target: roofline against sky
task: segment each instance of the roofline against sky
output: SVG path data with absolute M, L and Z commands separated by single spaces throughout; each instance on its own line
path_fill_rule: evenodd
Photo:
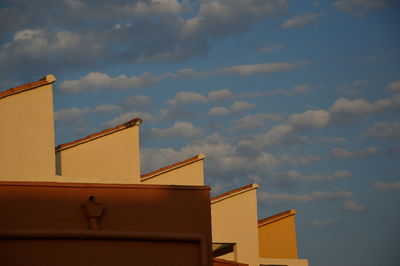
M 258 227 L 262 227 L 263 226 L 277 221 L 288 217 L 296 214 L 297 213 L 295 209 L 291 209 L 268 217 L 262 219 L 258 221 Z
M 203 154 L 199 154 L 195 156 L 184 160 L 161 168 L 151 172 L 141 175 L 141 181 L 144 181 L 152 178 L 164 173 L 174 170 L 179 168 L 193 163 L 204 159 L 205 157 L 205 155 Z
M 256 189 L 259 187 L 258 184 L 254 183 L 252 184 L 235 189 L 224 193 L 212 198 L 211 200 L 211 204 L 213 204 L 226 199 L 233 197 L 251 190 Z
M 142 123 L 143 120 L 139 118 L 135 118 L 133 119 L 128 121 L 115 127 L 107 129 L 101 131 L 73 141 L 58 145 L 55 149 L 57 153 L 58 152 L 68 149 L 87 142 L 106 136 L 111 134 L 131 127 L 138 126 Z
M 47 74 L 47 75 L 37 81 L 29 83 L 28 83 L 15 87 L 0 92 L 0 99 L 17 94 L 23 92 L 33 89 L 41 87 L 45 85 L 51 84 L 55 82 L 56 81 L 56 77 L 55 76 L 51 74 Z

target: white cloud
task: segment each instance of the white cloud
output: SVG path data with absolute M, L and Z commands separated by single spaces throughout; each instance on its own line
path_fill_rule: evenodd
M 310 222 L 311 227 L 312 226 L 318 228 L 325 228 L 332 225 L 340 223 L 338 219 L 334 219 L 324 220 L 315 219 Z
M 269 148 L 273 146 L 293 144 L 303 143 L 309 140 L 307 137 L 298 135 L 298 133 L 305 132 L 318 128 L 322 128 L 332 124 L 332 122 L 340 124 L 364 117 L 372 113 L 395 110 L 400 109 L 400 94 L 396 94 L 391 98 L 381 99 L 371 103 L 363 99 L 350 100 L 343 98 L 337 99 L 328 111 L 322 109 L 318 110 L 310 110 L 300 113 L 292 114 L 286 122 L 272 127 L 269 131 L 264 134 L 249 136 L 244 140 L 240 141 L 239 145 L 249 151 L 254 151 Z M 346 158 L 368 156 L 376 154 L 378 149 L 371 147 L 361 151 L 350 152 L 346 150 L 338 148 L 332 149 L 332 156 L 337 157 Z M 228 109 L 222 107 L 211 111 L 215 114 L 230 114 Z M 338 143 L 347 140 L 339 139 L 333 140 Z M 321 139 L 320 137 L 319 141 L 327 141 L 328 139 Z M 392 132 L 397 132 L 393 130 Z
M 109 104 L 103 104 L 93 107 L 83 107 L 85 108 L 74 107 L 66 109 L 61 109 L 54 112 L 54 118 L 56 122 L 67 123 L 74 124 L 72 123 L 76 122 L 84 116 L 84 115 L 92 113 L 97 114 L 101 114 L 121 111 L 121 107 Z
M 259 128 L 263 127 L 265 122 L 269 121 L 273 122 L 281 120 L 282 118 L 280 115 L 271 113 L 257 113 L 259 114 L 249 115 L 235 121 L 235 124 L 234 129 L 241 130 L 252 129 Z
M 387 90 L 392 91 L 390 92 L 395 92 L 400 91 L 400 81 L 395 81 L 391 83 L 390 83 L 387 88 Z
M 199 128 L 194 126 L 191 123 L 176 121 L 172 127 L 164 129 L 160 129 L 154 128 L 150 129 L 148 133 L 153 137 L 157 138 L 161 137 L 162 138 L 170 138 L 177 137 L 188 138 L 192 138 L 197 137 L 202 135 L 202 129 Z
M 193 103 L 202 103 L 207 102 L 207 98 L 204 96 L 198 93 L 192 92 L 188 92 L 183 91 L 179 92 L 171 99 L 166 102 L 171 105 L 176 106 L 184 104 Z
M 253 24 L 266 18 L 278 16 L 288 11 L 286 0 L 203 0 L 196 2 L 173 0 L 151 0 L 141 1 L 137 0 L 101 1 L 96 2 L 83 0 L 46 1 L 46 8 L 42 8 L 42 0 L 30 0 L 30 6 L 21 1 L 10 1 L 0 16 L 1 35 L 14 37 L 0 48 L 0 78 L 15 81 L 42 73 L 51 69 L 56 73 L 61 71 L 68 75 L 95 69 L 105 69 L 109 64 L 128 65 L 140 62 L 175 63 L 196 56 L 203 56 L 212 48 L 210 38 L 219 39 L 245 31 Z M 49 10 L 58 10 L 50 13 Z M 193 15 L 194 10 L 199 11 Z
M 233 93 L 228 89 L 222 89 L 220 90 L 212 91 L 208 93 L 208 99 L 211 101 L 219 101 L 233 99 L 234 97 Z
M 212 70 L 206 70 L 201 72 L 197 72 L 192 69 L 179 69 L 176 73 L 168 72 L 160 74 L 156 74 L 145 72 L 139 75 L 133 75 L 129 77 L 125 75 L 120 75 L 112 77 L 105 73 L 97 72 L 92 72 L 75 80 L 66 80 L 59 85 L 59 88 L 63 91 L 76 93 L 91 90 L 110 90 L 115 89 L 122 90 L 126 90 L 150 87 L 168 78 L 194 77 L 199 78 L 210 76 L 214 76 L 230 74 L 246 76 L 259 73 L 268 74 L 279 72 L 292 70 L 306 66 L 311 63 L 308 61 L 301 61 L 303 62 L 291 63 L 270 63 L 250 65 L 243 65 L 217 68 Z M 210 100 L 215 100 L 229 98 L 233 97 L 229 90 L 224 89 L 222 90 L 209 93 Z M 300 85 L 295 87 L 287 94 L 299 94 L 309 89 L 306 85 Z
M 181 6 L 178 1 L 174 0 L 151 0 L 147 1 L 138 1 L 132 4 L 127 4 L 115 7 L 116 11 L 118 12 L 130 14 L 137 16 L 146 16 L 158 14 L 172 14 L 181 12 Z
M 313 191 L 308 194 L 297 194 L 279 193 L 275 194 L 266 192 L 260 192 L 260 199 L 266 203 L 279 202 L 285 202 L 289 201 L 296 202 L 309 202 L 323 200 L 332 200 L 352 198 L 353 194 L 352 192 L 340 189 L 335 188 L 334 191 Z
M 281 26 L 282 27 L 280 28 L 287 29 L 295 27 L 302 27 L 314 24 L 318 22 L 318 19 L 319 15 L 314 13 L 307 13 L 307 14 L 296 16 L 285 21 Z
M 81 78 L 77 80 L 67 80 L 60 84 L 59 88 L 64 91 L 75 92 L 80 92 L 90 90 L 118 89 L 123 90 L 134 89 L 151 86 L 151 85 L 163 78 L 160 76 L 154 76 L 153 74 L 145 72 L 139 76 L 134 76 L 128 77 L 124 75 L 120 75 L 115 77 L 111 77 L 107 74 L 98 72 L 92 72 Z
M 280 95 L 289 96 L 301 94 L 305 93 L 311 90 L 311 88 L 309 85 L 305 84 L 301 84 L 295 86 L 290 89 L 281 89 L 269 90 L 265 92 L 266 97 L 267 96 L 274 95 Z
M 363 116 L 368 114 L 374 111 L 375 109 L 374 105 L 363 99 L 349 100 L 345 98 L 338 98 L 340 99 L 336 100 L 330 109 L 330 112 L 335 115 L 339 114 L 343 116 L 349 115 L 352 116 Z
M 250 103 L 246 101 L 235 101 L 231 106 L 230 108 L 232 112 L 239 112 L 250 109 L 255 108 L 255 104 Z
M 383 139 L 394 140 L 400 140 L 400 121 L 393 121 L 391 122 L 378 122 L 374 124 L 372 128 L 368 129 L 369 130 L 365 133 L 360 136 L 372 136 Z
M 298 128 L 318 128 L 326 126 L 330 121 L 330 116 L 328 112 L 324 110 L 310 110 L 305 112 L 291 115 L 290 118 L 290 124 Z
M 285 48 L 284 46 L 280 45 L 269 45 L 265 46 L 253 51 L 254 54 L 261 54 L 268 53 L 279 50 Z
M 321 158 L 319 155 L 315 155 L 305 154 L 298 156 L 294 156 L 287 154 L 281 154 L 279 157 L 279 159 L 282 165 L 293 167 L 294 166 L 302 165 L 311 163 L 317 161 L 321 160 Z
M 336 123 L 344 123 L 353 122 L 370 114 L 387 111 L 392 111 L 400 109 L 400 94 L 395 94 L 390 98 L 380 99 L 372 103 L 362 99 L 349 100 L 345 98 L 340 98 L 334 102 L 329 111 Z
M 132 107 L 137 110 L 143 109 L 147 107 L 151 104 L 150 98 L 146 96 L 140 95 L 135 95 L 137 96 L 132 96 L 125 99 L 124 101 L 124 105 L 128 107 Z
M 3 50 L 18 54 L 22 56 L 36 57 L 44 56 L 49 53 L 56 52 L 65 52 L 71 49 L 77 48 L 81 43 L 81 37 L 79 34 L 67 31 L 50 32 L 50 31 L 43 29 L 24 29 L 15 33 L 12 41 L 4 45 Z
M 355 80 L 355 81 L 344 83 L 341 84 L 337 90 L 340 92 L 342 92 L 351 95 L 357 95 L 361 92 L 356 88 L 364 87 L 369 83 L 365 80 Z
M 345 149 L 339 148 L 333 148 L 331 151 L 332 156 L 338 158 L 346 158 L 363 157 L 376 155 L 378 153 L 378 149 L 375 147 L 368 147 L 364 149 L 359 151 L 349 151 Z
M 347 200 L 349 201 L 345 201 L 342 206 L 343 206 L 344 209 L 348 211 L 359 213 L 365 212 L 368 209 L 365 206 L 353 200 Z
M 155 118 L 158 120 L 173 120 L 175 121 L 181 119 L 193 119 L 196 115 L 196 113 L 184 109 L 179 106 L 172 106 L 171 108 L 161 109 L 159 111 L 157 115 L 155 115 Z
M 295 129 L 291 126 L 287 124 L 279 124 L 281 125 L 273 126 L 266 134 L 260 134 L 252 136 L 245 140 L 240 141 L 239 144 L 240 147 L 247 150 L 252 151 L 267 149 L 271 147 L 291 143 L 295 143 L 298 141 L 304 141 L 299 139 L 295 137 L 293 138 L 293 134 Z
M 335 2 L 334 1 L 333 6 L 338 10 L 352 14 L 354 16 L 358 17 L 362 17 L 367 11 L 372 10 L 381 9 L 385 8 L 389 6 L 389 1 L 385 0 L 339 0 Z
M 94 113 L 106 113 L 117 112 L 121 111 L 121 107 L 115 105 L 107 104 L 104 104 L 97 106 L 91 111 Z
M 290 170 L 290 171 L 283 172 L 270 174 L 269 177 L 272 182 L 278 186 L 283 187 L 291 187 L 295 185 L 300 181 L 304 178 L 303 177 L 301 174 L 294 170 Z
M 208 114 L 211 115 L 227 115 L 231 113 L 230 110 L 224 107 L 220 107 L 216 106 L 218 107 L 213 107 L 209 110 Z
M 61 109 L 55 112 L 54 114 L 54 118 L 56 122 L 67 123 L 73 123 L 77 121 L 79 119 L 85 114 L 86 114 L 92 110 L 92 108 L 88 107 L 84 108 L 72 107 L 74 108 L 65 109 Z
M 347 141 L 346 139 L 342 138 L 325 137 L 319 136 L 320 137 L 316 137 L 315 140 L 319 142 L 323 142 L 340 143 L 346 143 Z
M 253 108 L 255 108 L 255 105 L 246 101 L 235 101 L 230 107 L 229 109 L 224 107 L 213 107 L 209 110 L 208 114 L 211 115 L 227 115 L 235 113 L 237 113 Z
M 312 182 L 331 182 L 342 179 L 348 178 L 351 176 L 351 172 L 350 172 L 346 170 L 340 170 L 330 174 L 315 174 L 307 177 L 306 180 Z
M 345 98 L 340 98 L 334 102 L 329 111 L 323 110 L 309 110 L 302 113 L 297 113 L 290 116 L 289 120 L 282 124 L 272 127 L 267 133 L 250 136 L 245 140 L 238 142 L 242 147 L 253 151 L 279 145 L 296 144 L 308 141 L 307 136 L 301 136 L 297 133 L 309 131 L 316 128 L 322 128 L 335 123 L 340 124 L 347 123 L 366 116 L 372 113 L 387 111 L 394 111 L 400 109 L 400 94 L 394 94 L 392 98 L 380 99 L 371 103 L 363 99 L 349 100 Z M 377 148 L 370 148 L 356 153 L 352 153 L 342 149 L 333 149 L 332 153 L 334 157 L 356 157 L 373 155 L 377 153 Z M 225 108 L 218 110 L 212 110 L 213 112 L 221 114 L 229 114 L 229 110 Z
M 376 182 L 373 184 L 375 188 L 376 188 L 382 191 L 383 192 L 391 192 L 396 190 L 400 190 L 400 181 L 395 181 L 393 182 Z
M 261 74 L 266 74 L 266 75 L 275 73 L 293 70 L 307 66 L 312 62 L 309 61 L 300 61 L 302 62 L 290 63 L 267 63 L 259 64 L 245 65 L 235 66 L 224 68 L 219 69 L 220 72 L 230 74 L 246 76 L 260 73 Z
M 156 169 L 167 164 L 173 163 L 177 161 L 185 159 L 199 153 L 204 153 L 207 158 L 207 172 L 219 179 L 230 176 L 233 174 L 238 175 L 259 174 L 271 171 L 275 171 L 279 164 L 279 160 L 272 154 L 267 152 L 261 152 L 256 154 L 246 155 L 235 145 L 228 143 L 228 140 L 222 137 L 219 134 L 215 133 L 200 140 L 193 141 L 192 143 L 179 149 L 142 149 L 142 157 L 143 169 L 148 170 Z
M 215 37 L 222 36 L 245 29 L 258 20 L 260 20 L 270 16 L 276 16 L 284 13 L 287 9 L 287 5 L 286 0 L 270 0 L 266 1 L 250 0 L 201 0 L 198 13 L 195 17 L 188 19 L 185 23 L 183 30 L 183 37 L 187 39 L 194 38 L 198 38 L 198 36 L 211 37 Z

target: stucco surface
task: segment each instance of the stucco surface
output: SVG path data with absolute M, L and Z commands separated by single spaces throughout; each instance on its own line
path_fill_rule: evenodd
M 57 174 L 61 176 L 60 180 L 67 182 L 113 183 L 135 184 L 140 183 L 140 167 L 139 144 L 139 126 L 134 126 L 89 141 L 57 152 Z
M 25 181 L 31 181 L 38 180 L 47 181 L 54 180 L 55 176 L 54 135 L 54 125 L 53 104 L 52 85 L 48 84 L 31 90 L 15 94 L 0 100 L 0 180 Z
M 219 242 L 236 243 L 235 250 L 234 252 L 220 258 L 247 263 L 251 266 L 258 266 L 258 254 L 257 207 L 256 188 L 248 191 L 220 201 L 211 204 L 212 230 L 213 242 Z
M 153 177 L 149 178 L 143 180 L 142 183 L 147 184 L 165 184 L 188 185 L 204 185 L 204 179 L 203 160 L 199 160 L 194 162 L 166 172 L 161 173 Z
M 279 258 L 296 259 L 298 255 L 297 252 L 296 236 L 295 223 L 295 215 L 290 215 L 290 216 L 280 219 L 262 226 L 258 227 L 259 241 L 259 251 L 260 257 L 271 258 Z

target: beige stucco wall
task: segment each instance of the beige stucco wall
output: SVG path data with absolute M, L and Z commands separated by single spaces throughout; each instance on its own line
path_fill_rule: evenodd
M 57 159 L 57 172 L 60 176 L 59 181 L 70 182 L 107 183 L 122 183 L 131 184 L 140 183 L 140 168 L 139 145 L 139 126 L 133 126 L 95 139 L 60 151 L 56 153 Z
M 290 216 L 277 220 L 265 225 L 258 227 L 259 241 L 259 251 L 260 257 L 271 258 L 281 258 L 294 259 L 298 258 L 297 249 L 296 239 L 295 220 L 295 215 L 290 215 Z
M 142 184 L 153 184 L 176 185 L 204 185 L 204 176 L 203 163 L 203 159 L 199 160 L 191 163 L 177 168 L 172 169 L 168 171 L 143 179 Z
M 230 260 L 234 260 L 243 263 L 247 263 L 251 266 L 258 266 L 258 255 L 257 206 L 256 189 L 251 190 L 217 202 L 212 202 L 211 206 L 212 224 L 212 234 L 213 242 L 217 242 L 236 243 L 235 252 L 221 257 L 222 258 Z
M 280 266 L 278 265 L 287 266 L 308 266 L 308 260 L 304 259 L 276 259 L 264 258 L 260 258 L 259 263 L 260 266 L 269 265 Z
M 54 125 L 53 108 L 52 85 L 48 84 L 40 87 L 19 93 L 0 99 L 0 180 L 13 181 L 49 181 L 54 180 L 55 172 L 54 139 Z

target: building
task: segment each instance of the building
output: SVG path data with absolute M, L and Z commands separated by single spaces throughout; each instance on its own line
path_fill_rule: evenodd
M 139 152 L 138 147 L 138 130 L 141 120 L 135 119 L 124 124 L 67 144 L 60 145 L 54 151 L 54 131 L 52 85 L 55 80 L 54 76 L 48 75 L 39 81 L 23 85 L 0 93 L 0 265 L 10 266 L 15 265 L 131 265 L 208 266 L 212 265 L 210 200 L 209 186 L 163 185 L 140 184 Z
M 59 258 L 68 263 L 79 265 L 124 265 L 128 263 L 136 265 L 211 265 L 214 256 L 214 265 L 272 265 L 307 266 L 307 260 L 298 259 L 294 218 L 294 210 L 275 215 L 258 221 L 256 183 L 236 189 L 210 199 L 208 187 L 204 185 L 203 165 L 205 156 L 201 154 L 188 159 L 145 174 L 140 172 L 139 127 L 143 120 L 136 118 L 117 126 L 59 146 L 54 149 L 54 129 L 52 85 L 56 80 L 52 74 L 38 81 L 0 92 L 0 135 L 0 210 L 4 215 L 0 219 L 1 251 L 7 260 L 4 265 L 21 265 L 28 257 L 31 265 L 55 265 L 43 263 L 43 254 L 50 252 L 49 261 Z M 100 253 L 105 248 L 109 253 Z M 65 255 L 61 250 L 69 250 Z M 77 262 L 76 257 L 83 258 Z
M 295 226 L 295 210 L 290 210 L 259 220 L 258 221 L 257 202 L 257 184 L 251 184 L 246 186 L 232 190 L 217 196 L 211 199 L 212 235 L 213 253 L 214 257 L 220 259 L 220 263 L 226 262 L 244 263 L 250 266 L 266 265 L 283 266 L 308 266 L 308 260 L 298 258 L 297 245 Z M 190 176 L 187 171 L 202 168 L 202 164 L 205 156 L 202 154 L 146 174 L 142 175 L 142 181 L 146 183 L 151 181 L 154 184 L 190 184 L 203 185 L 202 181 L 204 177 L 200 171 L 195 175 L 185 179 L 185 177 Z M 198 180 L 192 180 L 198 175 Z

